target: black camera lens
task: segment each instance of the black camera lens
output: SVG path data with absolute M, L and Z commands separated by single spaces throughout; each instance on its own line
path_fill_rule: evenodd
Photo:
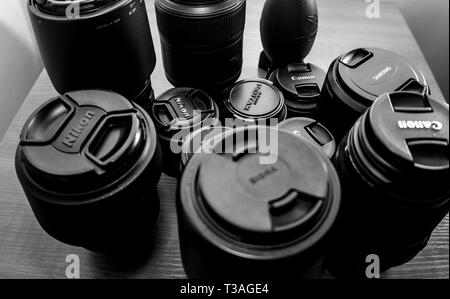
M 245 22 L 246 0 L 156 0 L 155 4 L 157 20 L 161 41 L 164 67 L 167 79 L 176 87 L 190 86 L 214 93 L 232 85 L 240 77 L 242 66 L 243 44 L 243 37 Z
M 325 79 L 326 74 L 320 67 L 307 63 L 298 63 L 294 64 L 291 64 L 273 71 L 269 78 L 280 90 L 283 93 L 288 113 L 288 117 L 316 117 L 318 106 L 320 100 L 322 87 Z
M 187 136 L 183 144 L 182 150 L 181 161 L 181 170 L 183 170 L 193 155 L 195 153 L 204 146 L 204 144 L 209 142 L 216 136 L 221 134 L 229 130 L 233 130 L 231 128 L 221 127 L 222 126 L 214 127 L 207 127 L 209 126 L 198 129 Z
M 251 80 L 243 80 L 236 83 L 230 90 L 227 97 L 224 101 L 223 106 L 223 113 L 225 118 L 233 118 L 245 124 L 253 124 L 260 122 L 268 121 L 272 119 L 276 119 L 280 122 L 286 119 L 287 111 L 283 95 L 280 90 L 269 81 L 262 79 L 253 79 Z
M 75 90 L 96 89 L 112 90 L 143 106 L 148 102 L 152 92 L 150 77 L 154 69 L 156 61 L 152 38 L 146 10 L 145 2 L 138 0 L 110 0 L 96 1 L 90 0 L 68 1 L 28 0 L 28 9 L 35 35 L 45 67 L 56 90 L 61 94 Z
M 383 94 L 398 91 L 412 91 L 420 93 L 424 93 L 428 91 L 427 83 L 422 73 L 413 65 L 403 57 L 390 51 L 374 48 L 360 48 L 338 57 L 330 66 L 322 91 L 322 98 L 319 107 L 321 120 L 333 133 L 339 141 L 345 135 L 355 122 L 376 99 Z
M 151 228 L 159 213 L 159 200 L 156 193 L 156 187 L 161 174 L 161 154 L 155 128 L 149 116 L 144 110 L 118 94 L 104 91 L 92 90 L 72 92 L 50 100 L 33 113 L 24 126 L 16 154 L 16 172 L 37 220 L 45 231 L 56 239 L 65 243 L 86 248 L 94 251 L 119 253 L 129 249 L 140 248 L 150 240 Z
M 288 131 L 295 135 L 305 139 L 320 147 L 327 156 L 331 159 L 334 155 L 336 151 L 336 143 L 334 138 L 327 128 L 322 125 L 315 120 L 308 118 L 290 118 L 280 123 L 278 126 L 279 129 L 287 130 Z
M 182 260 L 185 271 L 190 278 L 271 278 L 279 277 L 300 278 L 318 278 L 322 276 L 324 268 L 323 263 L 328 235 L 337 215 L 340 203 L 340 184 L 335 170 L 331 163 L 323 153 L 308 142 L 289 133 L 272 127 L 258 126 L 245 126 L 214 137 L 210 154 L 194 154 L 184 171 L 179 186 L 177 205 L 178 209 L 179 233 Z
M 364 115 L 360 118 L 338 148 L 335 160 L 336 167 L 341 179 L 343 191 L 342 207 L 336 231 L 333 254 L 330 259 L 330 267 L 336 275 L 365 276 L 366 259 L 369 254 L 379 255 L 381 271 L 406 262 L 411 259 L 425 247 L 433 231 L 449 211 L 449 189 L 448 185 L 449 165 L 449 106 L 425 95 L 411 92 L 397 92 L 382 95 Z
M 184 141 L 189 134 L 200 128 L 207 128 L 219 125 L 219 110 L 216 104 L 210 96 L 201 90 L 190 88 L 175 88 L 167 91 L 160 95 L 152 104 L 150 109 L 152 118 L 154 119 L 157 129 L 164 157 L 163 170 L 167 175 L 176 177 L 179 173 L 182 148 Z

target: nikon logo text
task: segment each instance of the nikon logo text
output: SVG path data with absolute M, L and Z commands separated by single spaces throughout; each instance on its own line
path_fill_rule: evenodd
M 431 129 L 435 131 L 441 131 L 443 128 L 443 124 L 439 121 L 407 121 L 401 120 L 397 122 L 400 129 Z
M 387 67 L 381 71 L 381 72 L 371 78 L 374 79 L 376 81 L 377 81 L 392 70 L 392 67 L 389 66 Z
M 91 111 L 87 111 L 76 126 L 72 127 L 68 133 L 66 135 L 63 140 L 63 144 L 70 148 L 72 148 L 90 122 L 94 117 L 95 113 Z
M 187 109 L 186 109 L 183 99 L 179 98 L 178 97 L 175 101 L 184 117 L 186 118 L 190 118 L 191 116 Z

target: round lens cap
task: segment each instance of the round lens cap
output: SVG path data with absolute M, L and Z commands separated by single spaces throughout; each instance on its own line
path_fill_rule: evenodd
M 252 121 L 265 119 L 276 118 L 280 121 L 284 120 L 286 116 L 286 109 L 283 95 L 278 88 L 273 85 L 270 81 L 262 79 L 256 79 L 252 80 L 244 80 L 236 83 L 229 93 L 229 97 L 225 102 L 225 107 L 237 118 Z
M 208 120 L 214 122 L 219 116 L 219 111 L 217 106 L 211 97 L 201 90 L 190 88 L 175 88 L 165 92 L 156 99 L 151 106 L 151 112 L 159 133 L 162 136 L 170 139 L 172 136 L 181 130 L 190 129 L 195 127 L 204 125 Z
M 156 131 L 152 124 L 143 122 L 144 116 L 130 102 L 120 95 L 106 91 L 90 90 L 69 93 L 50 100 L 42 106 L 29 118 L 22 131 L 18 151 L 20 159 L 31 177 L 37 181 L 43 187 L 71 192 L 75 191 L 80 192 L 107 182 L 111 182 L 126 170 L 141 154 L 148 137 L 156 148 Z M 148 125 L 154 136 L 149 136 L 143 131 Z
M 333 81 L 338 83 L 345 92 L 349 92 L 350 99 L 342 99 L 350 102 L 347 103 L 359 111 L 364 112 L 366 108 L 370 106 L 376 98 L 385 93 L 397 91 L 413 91 L 421 93 L 425 93 L 428 89 L 426 80 L 420 70 L 413 65 L 405 58 L 393 52 L 386 50 L 374 48 L 360 48 L 352 51 L 342 56 L 335 62 L 334 71 L 336 77 Z
M 233 154 L 213 154 L 204 156 L 199 167 L 197 183 L 199 191 L 205 203 L 219 223 L 225 222 L 228 226 L 238 230 L 247 236 L 281 232 L 296 235 L 314 230 L 329 210 L 331 203 L 335 204 L 339 195 L 339 182 L 331 164 L 315 147 L 285 131 L 279 131 L 275 128 L 251 126 L 237 129 L 220 135 L 221 142 L 214 142 L 214 152 L 220 153 L 224 152 Z M 272 144 L 275 148 L 267 148 L 267 144 Z M 259 144 L 262 140 L 268 141 L 263 144 Z M 278 141 L 269 142 L 273 138 Z
M 275 71 L 271 74 L 270 79 L 281 91 L 285 97 L 285 101 L 288 111 L 298 114 L 310 114 L 316 111 L 320 98 L 322 88 L 326 75 L 325 71 L 315 65 L 307 63 L 297 63 L 288 65 Z
M 320 147 L 327 156 L 331 159 L 334 155 L 336 151 L 336 142 L 334 138 L 327 128 L 322 125 L 315 120 L 308 118 L 292 118 L 284 121 L 279 124 L 279 128 L 290 132 L 295 135 L 306 139 L 312 142 Z

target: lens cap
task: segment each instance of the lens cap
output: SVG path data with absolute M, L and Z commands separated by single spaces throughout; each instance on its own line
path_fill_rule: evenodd
M 270 80 L 280 89 L 284 96 L 288 112 L 288 115 L 299 116 L 306 116 L 314 114 L 317 110 L 322 88 L 326 75 L 325 71 L 315 65 L 307 63 L 299 63 L 295 64 L 291 64 L 276 70 L 270 75 Z
M 287 112 L 283 95 L 278 88 L 273 85 L 270 81 L 262 79 L 254 79 L 250 80 L 244 80 L 237 83 L 231 89 L 227 98 L 224 103 L 225 108 L 230 116 L 252 123 L 256 123 L 258 121 L 263 121 L 271 119 L 276 119 L 280 122 L 284 120 Z
M 447 187 L 446 181 L 449 173 L 449 109 L 448 105 L 423 94 L 411 92 L 396 92 L 389 94 L 385 94 L 378 98 L 370 109 L 361 120 L 360 129 L 351 134 L 352 145 L 349 149 L 354 155 L 356 163 L 362 167 L 363 171 L 379 180 L 390 181 L 401 187 L 403 193 L 407 192 L 418 194 L 424 194 L 418 191 L 426 187 L 429 195 L 440 192 Z
M 332 65 L 327 79 L 333 92 L 337 94 L 339 98 L 356 111 L 363 112 L 374 102 L 376 98 L 385 93 L 397 91 L 412 91 L 420 93 L 428 92 L 428 88 L 426 80 L 420 70 L 403 57 L 391 51 L 375 48 L 360 48 L 351 51 L 338 58 Z
M 187 166 L 181 183 L 182 203 L 186 209 L 190 209 L 193 200 L 204 206 L 210 215 L 206 217 L 224 229 L 237 240 L 246 244 L 273 245 L 278 242 L 284 243 L 302 239 L 303 243 L 300 247 L 308 248 L 329 230 L 335 219 L 340 200 L 340 189 L 337 175 L 330 162 L 313 146 L 304 140 L 296 137 L 288 132 L 267 127 L 249 126 L 227 132 L 214 138 L 212 155 L 195 155 Z M 259 143 L 265 139 L 264 145 Z M 195 189 L 191 181 L 195 181 Z
M 194 154 L 202 147 L 205 142 L 207 142 L 216 136 L 232 129 L 224 127 L 204 127 L 199 129 L 192 133 L 187 136 L 184 142 L 182 150 L 181 163 L 181 168 L 184 169 L 184 168 L 192 156 Z
M 143 118 L 130 102 L 118 94 L 100 91 L 82 91 L 69 93 L 51 100 L 45 104 L 30 117 L 22 132 L 19 148 L 20 159 L 27 171 L 29 176 L 39 182 L 42 187 L 66 193 L 78 193 L 92 190 L 113 182 L 124 174 L 139 158 L 145 146 L 147 138 L 151 140 L 154 153 L 156 146 L 156 133 L 152 124 L 149 128 L 155 136 L 148 136 L 144 131 Z
M 336 151 L 336 143 L 334 138 L 327 128 L 322 125 L 315 120 L 308 118 L 292 118 L 284 121 L 279 124 L 279 129 L 286 130 L 297 136 L 304 138 L 312 142 L 320 147 L 327 156 L 331 159 L 334 155 Z
M 200 128 L 213 126 L 218 124 L 219 111 L 218 107 L 210 96 L 201 90 L 190 88 L 175 88 L 165 92 L 154 101 L 151 106 L 151 113 L 156 125 L 159 137 L 161 141 L 164 157 L 164 171 L 169 175 L 176 175 L 179 169 L 181 148 L 187 135 Z

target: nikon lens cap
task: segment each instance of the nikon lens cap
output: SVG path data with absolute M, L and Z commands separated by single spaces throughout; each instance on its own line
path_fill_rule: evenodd
M 258 122 L 266 121 L 272 119 L 276 119 L 280 122 L 284 120 L 286 117 L 287 112 L 283 95 L 279 89 L 273 85 L 273 83 L 267 80 L 261 79 L 253 79 L 251 80 L 245 80 L 237 82 L 231 89 L 227 98 L 224 102 L 224 107 L 225 117 L 232 117 L 236 119 L 245 121 L 249 124 L 254 124 Z
M 297 136 L 304 138 L 310 141 L 319 146 L 330 159 L 334 156 L 336 149 L 336 143 L 332 135 L 329 130 L 315 120 L 308 118 L 290 118 L 280 123 L 278 127 L 281 129 L 286 130 Z
M 161 155 L 155 128 L 150 118 L 144 110 L 116 93 L 95 90 L 73 92 L 51 99 L 30 116 L 23 129 L 16 155 L 16 172 L 39 223 L 51 235 L 60 241 L 98 251 L 120 251 L 127 247 L 131 247 L 139 239 L 148 238 L 150 224 L 155 220 L 159 210 L 159 201 L 155 194 L 156 186 L 161 174 Z
M 308 63 L 298 63 L 296 64 L 290 64 L 274 71 L 270 76 L 270 80 L 280 89 L 284 96 L 288 112 L 288 117 L 303 116 L 314 116 L 317 111 L 318 105 L 320 100 L 322 87 L 325 79 L 326 73 L 318 66 Z
M 201 90 L 190 88 L 174 88 L 165 92 L 154 101 L 151 107 L 151 115 L 155 122 L 162 147 L 164 159 L 163 167 L 163 171 L 170 176 L 178 176 L 181 154 L 181 149 L 184 141 L 187 135 L 200 128 L 213 126 L 218 123 L 219 111 L 218 107 L 210 96 Z
M 340 138 L 345 135 L 354 123 L 377 98 L 383 94 L 398 91 L 408 91 L 420 93 L 429 93 L 427 82 L 420 70 L 402 56 L 390 51 L 374 48 L 360 48 L 338 57 L 330 66 L 322 93 L 322 100 L 319 108 L 322 121 Z
M 204 155 L 194 155 L 184 171 L 180 184 L 179 201 L 180 238 L 183 264 L 189 277 L 279 277 L 319 277 L 323 274 L 322 259 L 325 248 L 325 240 L 335 220 L 340 203 L 340 184 L 336 173 L 331 163 L 321 151 L 307 141 L 297 137 L 288 132 L 269 127 L 255 126 L 248 126 L 229 131 L 214 137 L 212 154 Z M 261 140 L 265 140 L 264 145 L 259 144 Z M 238 266 L 240 273 L 235 273 Z

